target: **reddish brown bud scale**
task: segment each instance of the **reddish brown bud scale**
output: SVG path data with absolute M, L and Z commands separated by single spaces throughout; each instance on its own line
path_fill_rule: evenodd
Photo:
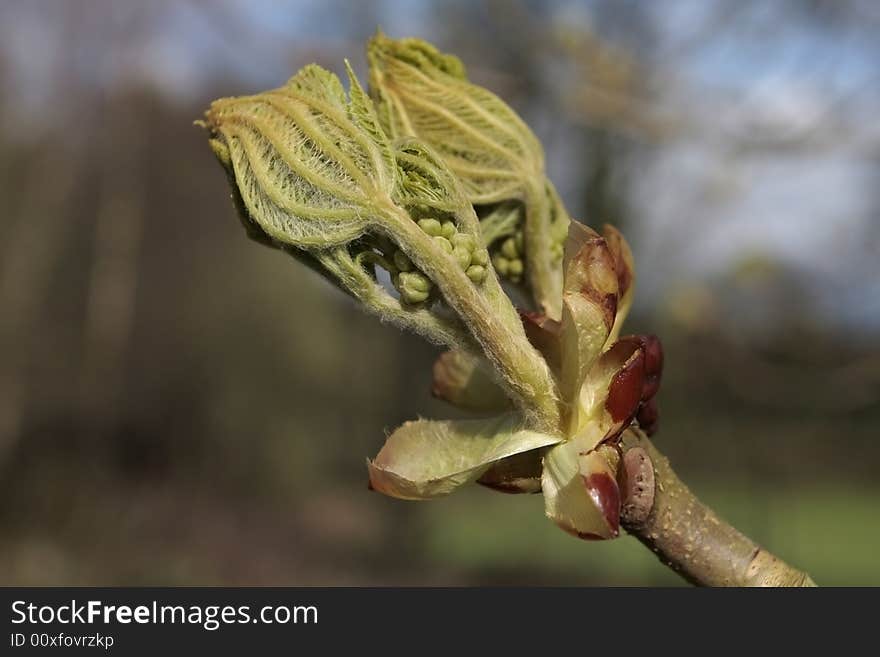
M 531 326 L 536 327 L 555 336 L 559 335 L 561 327 L 559 322 L 550 318 L 546 315 L 540 312 L 528 311 L 517 309 L 524 326 L 527 330 Z
M 663 367 L 663 354 L 662 345 L 658 337 L 654 335 L 641 336 L 643 346 L 645 350 L 646 360 L 646 373 L 650 376 L 661 376 Z
M 641 428 L 650 436 L 656 431 L 658 426 L 658 408 L 655 396 L 659 390 L 663 366 L 663 354 L 661 342 L 655 335 L 641 336 L 627 336 L 620 339 L 617 344 L 637 345 L 643 356 L 643 374 L 640 393 L 640 402 L 633 413 Z M 606 406 L 615 421 L 621 421 L 628 405 L 631 401 L 632 390 L 627 383 L 629 379 L 622 369 L 612 382 Z M 622 415 L 614 417 L 614 411 Z
M 525 311 L 520 309 L 519 312 L 527 338 L 532 345 L 541 353 L 551 369 L 558 372 L 561 365 L 561 347 L 560 342 L 561 324 L 542 313 Z
M 569 526 L 558 524 L 558 527 L 570 535 L 581 540 L 596 541 L 606 540 L 604 536 L 589 532 L 580 532 Z
M 618 294 L 622 299 L 630 289 L 634 281 L 633 262 L 633 258 L 631 250 L 620 232 L 612 226 L 606 224 L 603 228 L 603 235 L 609 250 L 613 258 L 615 270 L 618 282 Z
M 540 479 L 526 479 L 503 481 L 488 481 L 481 478 L 476 482 L 479 484 L 495 491 L 512 495 L 541 493 Z
M 645 367 L 646 375 L 644 387 L 642 395 L 642 399 L 646 401 L 654 397 L 659 389 L 662 374 L 663 364 L 663 355 L 662 346 L 659 340 L 656 336 L 651 335 L 649 336 L 640 336 L 645 354 Z
M 642 399 L 642 393 L 645 377 L 645 365 L 644 352 L 638 347 L 635 357 L 631 357 L 620 371 L 614 376 L 609 387 L 609 391 L 605 406 L 615 423 L 625 423 L 634 416 Z
M 656 432 L 659 422 L 659 413 L 656 398 L 653 397 L 647 401 L 642 402 L 637 413 L 636 418 L 643 431 L 650 436 Z
M 604 472 L 590 474 L 582 479 L 589 495 L 601 512 L 609 527 L 612 537 L 618 536 L 619 532 L 620 504 L 621 504 L 619 487 L 617 481 L 611 476 Z
M 647 401 L 653 399 L 657 392 L 659 391 L 660 381 L 659 377 L 655 376 L 646 376 L 643 384 L 642 395 L 642 400 Z

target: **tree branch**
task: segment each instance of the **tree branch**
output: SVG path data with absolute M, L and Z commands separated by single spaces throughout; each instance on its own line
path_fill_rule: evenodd
M 699 501 L 674 472 L 668 461 L 640 431 L 626 431 L 622 440 L 623 456 L 619 471 L 622 504 L 621 523 L 625 529 L 653 551 L 662 562 L 693 584 L 704 586 L 776 587 L 816 587 L 809 575 L 786 564 L 721 519 L 710 509 Z

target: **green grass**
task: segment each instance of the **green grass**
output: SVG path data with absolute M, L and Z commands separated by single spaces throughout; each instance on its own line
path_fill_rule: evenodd
M 677 585 L 681 581 L 658 562 L 653 555 L 630 537 L 603 543 L 585 543 L 565 535 L 544 518 L 541 496 L 502 496 L 476 487 L 440 501 L 424 505 L 420 517 L 428 561 L 489 583 L 606 584 L 641 585 Z M 717 512 L 782 558 L 809 572 L 820 585 L 880 585 L 880 526 L 877 521 L 880 504 L 880 489 L 858 490 L 843 485 L 825 485 L 786 490 L 748 487 L 740 483 L 726 486 L 715 483 L 693 487 Z

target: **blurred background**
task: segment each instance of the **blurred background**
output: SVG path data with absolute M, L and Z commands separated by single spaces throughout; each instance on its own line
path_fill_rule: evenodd
M 421 36 L 462 57 L 473 80 L 500 94 L 526 118 L 546 147 L 549 172 L 573 214 L 593 226 L 612 221 L 631 239 L 640 276 L 630 331 L 659 333 L 668 352 L 657 441 L 695 491 L 741 529 L 824 584 L 880 585 L 880 481 L 880 39 L 880 5 L 872 0 L 592 2 L 263 1 L 2 0 L 0 18 L 0 582 L 7 585 L 244 584 L 264 585 L 679 584 L 634 538 L 599 545 L 572 540 L 543 518 L 540 496 L 503 496 L 475 486 L 449 498 L 421 504 L 390 500 L 367 491 L 364 459 L 377 453 L 386 432 L 408 418 L 451 414 L 428 394 L 434 348 L 378 323 L 289 257 L 249 242 L 234 215 L 226 183 L 201 131 L 192 125 L 213 98 L 276 87 L 313 60 L 340 73 L 344 56 L 365 74 L 364 42 L 379 25 L 391 36 Z

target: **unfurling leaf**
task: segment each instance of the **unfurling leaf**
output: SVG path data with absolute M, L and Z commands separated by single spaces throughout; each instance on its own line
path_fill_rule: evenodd
M 556 254 L 569 217 L 545 175 L 543 148 L 525 123 L 510 107 L 493 93 L 468 81 L 461 62 L 418 39 L 393 40 L 379 33 L 368 44 L 370 67 L 370 89 L 386 132 L 392 137 L 415 136 L 435 149 L 462 183 L 469 201 L 476 205 L 491 205 L 514 201 L 521 204 L 519 211 L 507 216 L 516 220 L 524 238 L 525 266 L 520 260 L 506 272 L 502 258 L 496 264 L 500 273 L 516 282 L 524 273 L 538 302 L 551 317 L 559 317 L 559 280 Z
M 354 101 L 349 105 L 338 77 L 313 64 L 305 68 L 279 89 L 256 95 L 215 100 L 206 115 L 212 146 L 233 177 L 250 216 L 271 239 L 297 247 L 327 247 L 347 243 L 362 235 L 378 217 L 376 201 L 391 196 L 395 186 L 396 174 L 390 145 L 383 134 L 364 130 L 369 111 Z
M 612 343 L 617 340 L 624 322 L 632 305 L 635 285 L 635 271 L 634 258 L 628 243 L 620 232 L 613 226 L 606 224 L 603 228 L 603 236 L 613 259 L 618 282 L 618 293 L 617 310 L 614 324 L 608 338 L 608 343 Z
M 454 174 L 429 145 L 408 137 L 389 142 L 369 97 L 348 67 L 350 87 L 347 97 L 337 76 L 314 65 L 304 68 L 283 87 L 252 96 L 223 99 L 213 102 L 202 125 L 209 129 L 212 148 L 227 171 L 250 235 L 265 243 L 291 251 L 359 300 L 367 309 L 406 328 L 413 329 L 437 343 L 483 351 L 505 389 L 527 417 L 546 429 L 556 425 L 555 385 L 545 364 L 529 344 L 513 307 L 498 283 L 487 250 L 482 246 L 478 219 Z M 378 282 L 377 267 L 386 270 L 398 295 L 394 296 Z
M 392 138 L 415 136 L 429 144 L 443 156 L 453 173 L 461 180 L 472 204 L 484 204 L 524 197 L 527 181 L 537 179 L 543 192 L 543 150 L 537 139 L 518 115 L 496 95 L 467 81 L 463 67 L 457 59 L 441 53 L 429 44 L 418 39 L 391 39 L 378 33 L 367 46 L 370 65 L 370 88 L 387 132 Z
M 513 455 L 558 443 L 561 438 L 523 429 L 521 419 L 513 413 L 485 420 L 437 421 L 423 420 L 406 423 L 391 434 L 376 458 L 368 463 L 371 488 L 387 495 L 403 499 L 426 499 L 450 493 L 456 488 L 479 477 L 492 463 Z
M 586 226 L 573 221 L 570 225 L 564 256 L 563 309 L 561 325 L 562 359 L 561 389 L 564 398 L 574 400 L 587 374 L 601 353 L 613 326 L 617 311 L 618 282 L 614 259 L 603 238 Z

